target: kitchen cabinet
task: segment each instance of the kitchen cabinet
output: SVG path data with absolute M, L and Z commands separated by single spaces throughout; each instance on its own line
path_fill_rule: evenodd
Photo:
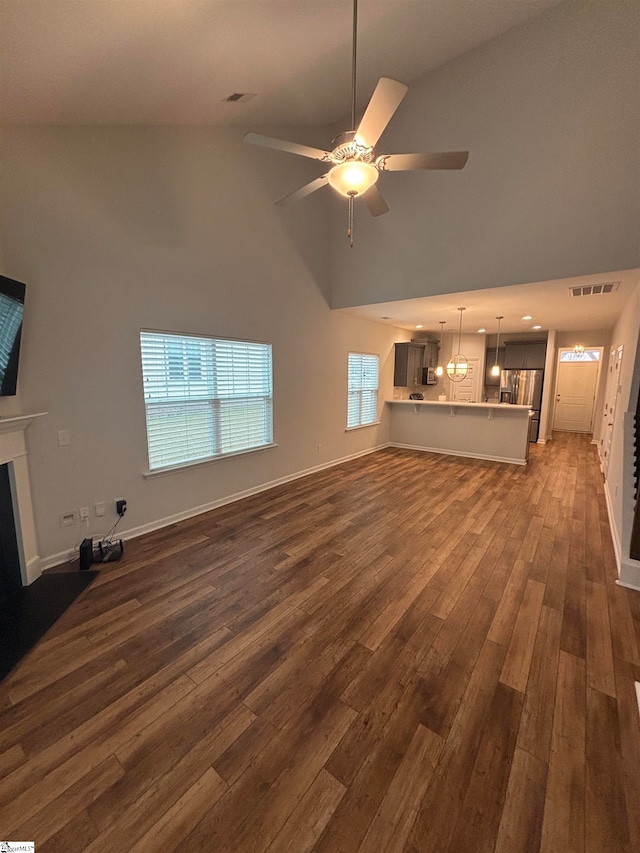
M 525 369 L 545 369 L 546 349 L 546 343 L 533 343 L 535 344 L 530 344 L 525 347 Z
M 504 367 L 506 369 L 544 369 L 545 365 L 546 349 L 546 342 L 533 342 L 511 343 L 507 342 L 505 346 L 506 353 Z
M 425 345 L 424 366 L 426 368 L 435 368 L 438 366 L 439 350 L 439 344 L 433 342 L 427 341 Z
M 425 361 L 425 345 L 412 342 L 395 343 L 394 386 L 407 387 L 422 385 L 422 372 Z
M 485 377 L 484 382 L 485 386 L 493 387 L 491 386 L 499 387 L 500 383 L 500 375 L 494 376 L 490 373 L 496 361 L 496 352 L 495 348 L 486 349 L 485 370 Z M 498 350 L 498 355 L 497 362 L 501 370 L 505 368 L 506 348 L 501 346 Z

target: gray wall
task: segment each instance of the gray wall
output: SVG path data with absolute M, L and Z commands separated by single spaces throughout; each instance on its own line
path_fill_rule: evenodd
M 4 164 L 0 184 L 3 273 L 28 283 L 18 398 L 0 400 L 0 413 L 47 411 L 27 432 L 39 551 L 44 558 L 67 552 L 85 535 L 83 526 L 60 528 L 61 513 L 106 500 L 110 511 L 104 519 L 92 519 L 90 534 L 104 533 L 115 519 L 113 500 L 124 496 L 130 504 L 122 529 L 145 527 L 309 468 L 386 443 L 389 434 L 383 400 L 392 394 L 394 329 L 331 311 L 326 301 L 326 211 L 323 204 L 306 210 L 304 215 L 274 208 L 273 200 L 305 180 L 305 163 L 292 158 L 284 175 L 265 164 L 264 152 L 241 143 L 241 132 L 203 129 L 79 128 L 19 128 L 3 132 L 0 156 Z M 143 475 L 148 466 L 139 348 L 140 327 L 271 341 L 274 361 L 274 438 L 279 447 L 147 479 Z M 381 425 L 346 433 L 347 355 L 349 350 L 380 353 L 382 366 Z M 71 446 L 58 447 L 58 430 L 70 430 Z

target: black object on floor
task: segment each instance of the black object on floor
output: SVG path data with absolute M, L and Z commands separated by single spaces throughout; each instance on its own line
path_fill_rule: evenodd
M 82 573 L 70 572 L 44 574 L 28 586 L 22 587 L 9 597 L 0 610 L 0 679 L 3 679 L 56 621 L 99 573 L 98 571 L 83 571 Z

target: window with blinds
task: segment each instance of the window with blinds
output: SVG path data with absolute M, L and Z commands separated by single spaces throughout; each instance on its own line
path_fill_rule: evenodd
M 348 403 L 347 428 L 361 426 L 377 422 L 379 370 L 379 356 L 355 353 L 349 353 L 348 360 Z
M 270 344 L 146 331 L 142 331 L 140 335 L 149 461 L 150 470 L 179 466 L 228 454 L 258 448 L 273 443 L 272 408 L 272 349 Z

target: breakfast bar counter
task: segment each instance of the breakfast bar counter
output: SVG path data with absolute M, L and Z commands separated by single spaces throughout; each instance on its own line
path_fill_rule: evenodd
M 478 458 L 523 465 L 527 462 L 529 447 L 529 428 L 530 408 L 526 406 L 497 403 L 474 403 L 409 400 L 387 401 L 390 408 L 390 444 L 394 446 L 467 457 Z

